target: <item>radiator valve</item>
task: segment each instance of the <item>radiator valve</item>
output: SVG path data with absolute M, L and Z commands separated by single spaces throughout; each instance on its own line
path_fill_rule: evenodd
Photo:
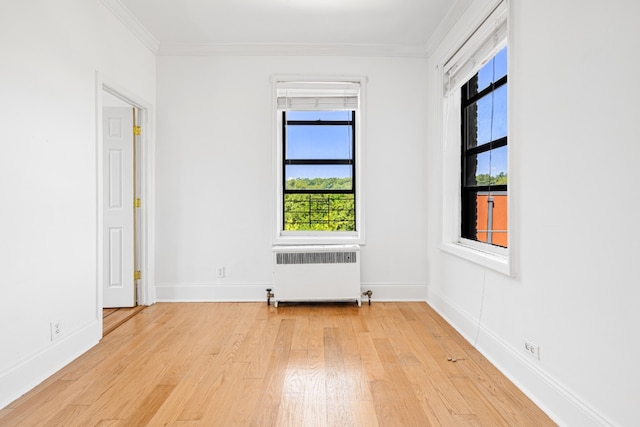
M 362 293 L 362 295 L 368 297 L 368 305 L 371 305 L 371 299 L 373 292 L 370 290 L 368 290 Z
M 270 299 L 274 297 L 274 295 L 271 291 L 273 290 L 271 288 L 267 288 L 266 291 L 267 300 L 267 304 L 270 305 Z

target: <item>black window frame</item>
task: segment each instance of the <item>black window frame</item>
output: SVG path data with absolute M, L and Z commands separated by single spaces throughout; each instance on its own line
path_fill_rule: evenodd
M 286 231 L 286 222 L 285 199 L 287 194 L 353 194 L 354 202 L 354 231 L 358 230 L 357 216 L 356 189 L 356 110 L 346 110 L 351 112 L 351 120 L 287 120 L 287 109 L 282 112 L 282 197 L 281 201 L 282 205 L 282 220 L 281 229 Z M 287 126 L 351 126 L 351 159 L 287 159 Z M 286 184 L 286 167 L 289 165 L 351 165 L 351 189 L 287 189 Z M 301 110 L 288 110 L 291 111 L 303 111 Z
M 461 218 L 460 222 L 462 238 L 473 240 L 499 247 L 504 247 L 493 243 L 482 242 L 477 239 L 477 211 L 476 196 L 480 193 L 508 193 L 508 184 L 492 185 L 468 185 L 469 179 L 472 175 L 474 182 L 476 167 L 473 156 L 508 145 L 508 135 L 473 147 L 469 147 L 469 136 L 477 129 L 470 129 L 477 125 L 477 121 L 471 118 L 477 118 L 477 113 L 473 108 L 477 106 L 476 102 L 507 84 L 508 80 L 508 74 L 493 82 L 477 93 L 478 72 L 461 87 L 461 212 Z

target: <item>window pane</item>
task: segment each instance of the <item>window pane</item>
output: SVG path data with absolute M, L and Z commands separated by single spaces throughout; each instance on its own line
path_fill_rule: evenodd
M 501 192 L 499 193 L 479 193 L 475 195 L 476 213 L 475 236 L 475 240 L 504 247 L 508 247 L 508 217 L 507 213 L 508 205 L 508 197 L 506 193 Z
M 496 140 L 507 136 L 507 85 L 505 84 L 493 92 L 493 109 L 490 139 Z
M 351 126 L 338 126 L 288 125 L 286 129 L 286 159 L 352 159 L 352 130 Z
M 290 190 L 350 190 L 353 188 L 352 175 L 352 167 L 349 165 L 285 165 L 285 189 Z
M 490 160 L 491 180 L 491 185 L 507 185 L 508 183 L 507 175 L 508 169 L 508 146 L 504 146 L 499 148 L 490 150 L 491 156 Z
M 285 194 L 284 199 L 284 230 L 325 231 L 355 231 L 355 198 L 353 194 Z
M 494 60 L 495 71 L 494 78 L 494 82 L 498 80 L 507 75 L 507 59 L 508 53 L 507 55 L 508 50 L 506 45 L 501 51 L 497 53 L 493 60 Z
M 483 90 L 491 84 L 504 77 L 507 73 L 507 46 L 499 52 L 478 71 L 477 90 L 472 93 L 477 93 Z
M 466 162 L 466 181 L 465 185 L 468 186 L 489 185 L 490 179 L 490 151 L 468 156 Z
M 348 121 L 352 119 L 352 111 L 287 111 L 286 116 L 287 120 L 312 121 L 322 120 L 327 121 Z
M 507 136 L 507 84 L 504 85 L 481 98 L 476 102 L 468 106 L 465 110 L 467 148 L 471 148 L 485 144 L 503 137 Z
M 508 185 L 508 179 L 507 173 L 508 169 L 508 146 L 505 146 L 473 155 L 469 155 L 466 160 L 466 181 L 465 186 L 471 186 L 502 185 Z

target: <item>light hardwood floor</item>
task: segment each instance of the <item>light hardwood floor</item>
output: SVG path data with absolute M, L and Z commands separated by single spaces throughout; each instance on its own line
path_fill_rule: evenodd
M 118 327 L 134 316 L 145 308 L 145 306 L 137 306 L 130 308 L 103 308 L 103 336 L 106 336 Z
M 277 309 L 264 303 L 161 303 L 148 307 L 109 334 L 95 347 L 21 398 L 0 411 L 0 426 L 165 426 L 227 426 L 238 425 L 261 426 L 548 426 L 556 425 L 425 303 L 374 303 L 358 308 L 353 304 L 282 305 Z

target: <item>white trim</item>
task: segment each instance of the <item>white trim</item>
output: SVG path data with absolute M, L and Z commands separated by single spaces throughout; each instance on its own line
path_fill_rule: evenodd
M 301 231 L 282 231 L 276 230 L 277 235 L 274 238 L 273 245 L 339 245 L 364 244 L 363 239 L 363 233 L 353 232 L 309 231 L 305 232 Z M 278 225 L 282 223 L 282 213 L 279 206 L 282 194 L 279 190 L 280 197 L 276 200 L 277 206 L 274 208 L 277 209 L 276 215 L 278 219 L 275 226 L 279 229 Z M 357 203 L 357 195 L 356 197 L 356 205 Z
M 487 251 L 494 248 L 485 248 L 488 250 L 483 250 L 478 247 L 474 247 L 470 244 L 478 244 L 478 242 L 474 242 L 465 240 L 468 244 L 452 242 L 443 243 L 439 248 L 443 251 L 483 266 L 506 275 L 510 276 L 513 274 L 508 255 L 500 255 Z M 490 245 L 481 243 L 477 246 L 488 246 Z
M 272 245 L 311 244 L 357 244 L 362 245 L 366 244 L 365 233 L 365 185 L 365 165 L 362 160 L 365 159 L 366 133 L 366 84 L 368 80 L 366 76 L 300 75 L 271 75 L 272 91 L 271 106 L 273 120 L 272 139 L 272 155 L 273 183 L 274 193 L 272 211 L 272 225 L 273 229 L 272 240 Z M 359 84 L 359 105 L 356 111 L 356 148 L 355 152 L 356 172 L 356 225 L 358 230 L 354 232 L 284 232 L 281 228 L 283 212 L 281 208 L 282 192 L 282 169 L 281 165 L 282 153 L 282 117 L 277 105 L 278 88 L 284 83 L 310 83 L 325 83 L 350 82 Z
M 599 427 L 616 425 L 602 414 L 594 410 L 592 405 L 582 400 L 566 387 L 558 382 L 522 351 L 518 350 L 508 343 L 503 341 L 498 335 L 483 325 L 478 323 L 478 319 L 456 305 L 433 289 L 429 287 L 427 303 L 435 310 L 468 341 L 473 344 L 473 339 L 477 334 L 476 349 L 538 406 L 557 423 L 562 426 Z
M 160 43 L 153 35 L 138 19 L 120 0 L 99 0 L 102 5 L 112 13 L 115 17 L 119 19 L 128 30 L 135 36 L 153 53 L 157 55 L 159 51 Z
M 103 246 L 102 227 L 103 223 L 102 212 L 103 176 L 102 157 L 102 94 L 103 90 L 121 99 L 139 110 L 140 114 L 139 121 L 142 130 L 141 139 L 141 168 L 140 172 L 142 205 L 141 209 L 140 238 L 141 251 L 140 268 L 143 274 L 138 284 L 137 303 L 141 305 L 152 305 L 155 301 L 155 289 L 153 285 L 155 280 L 155 235 L 153 231 L 155 227 L 155 144 L 153 119 L 154 115 L 152 104 L 142 99 L 103 76 L 100 72 L 96 72 L 96 134 L 97 188 L 97 266 L 97 306 L 96 311 L 100 322 L 102 321 L 103 291 L 102 268 Z
M 273 43 L 237 44 L 213 43 L 194 43 L 162 42 L 159 47 L 158 56 L 345 56 L 368 57 L 405 57 L 422 58 L 426 57 L 426 47 L 421 45 L 361 44 L 295 44 Z
M 372 303 L 377 302 L 393 302 L 404 301 L 411 302 L 418 301 L 422 302 L 426 301 L 426 285 L 423 283 L 399 283 L 395 282 L 391 283 L 377 282 L 369 282 L 367 283 L 361 283 L 361 289 L 363 293 L 370 289 L 373 293 L 371 299 Z M 363 305 L 368 302 L 366 296 L 363 296 Z
M 444 82 L 444 92 L 446 93 L 462 85 L 472 77 L 487 61 L 498 53 L 506 44 L 508 29 L 508 10 L 506 0 L 502 0 L 488 17 L 482 22 L 469 39 L 465 41 L 451 58 L 447 60 L 443 67 L 445 77 Z
M 156 285 L 157 302 L 255 302 L 266 301 L 266 288 L 272 288 L 272 283 L 241 283 L 227 284 L 205 283 L 164 283 Z M 372 302 L 395 301 L 426 301 L 426 285 L 422 283 L 373 283 L 362 283 L 360 287 L 362 292 L 372 289 Z M 367 303 L 367 298 L 363 297 L 363 304 Z
M 0 408 L 3 408 L 42 382 L 97 344 L 102 334 L 102 322 L 94 321 L 77 331 L 65 335 L 55 342 L 47 346 L 41 351 L 23 360 L 0 374 Z
M 431 56 L 435 50 L 445 39 L 450 31 L 460 19 L 466 11 L 469 6 L 472 2 L 471 0 L 456 0 L 445 16 L 440 22 L 435 30 L 427 42 L 425 49 L 427 53 L 427 56 Z
M 227 284 L 205 283 L 160 283 L 155 286 L 156 302 L 251 302 L 266 301 L 266 289 L 273 286 L 269 283 L 253 283 L 247 284 L 239 283 Z

